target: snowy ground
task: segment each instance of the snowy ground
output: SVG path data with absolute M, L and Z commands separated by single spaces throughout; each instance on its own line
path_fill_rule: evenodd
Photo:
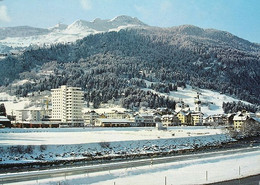
M 83 112 L 93 111 L 93 110 L 99 114 L 108 113 L 114 111 L 123 112 L 128 110 L 119 106 L 111 105 L 106 104 L 106 105 L 103 104 L 104 107 L 96 109 L 90 108 L 86 108 L 88 107 L 83 108 Z
M 24 128 L 24 129 L 15 128 L 9 129 L 0 129 L 0 146 L 7 145 L 48 145 L 57 144 L 63 145 L 67 144 L 94 143 L 105 141 L 108 142 L 136 140 L 163 139 L 181 138 L 185 137 L 198 136 L 209 136 L 217 134 L 223 134 L 221 129 L 215 129 L 208 127 L 169 127 L 167 131 L 159 131 L 155 128 L 150 127 L 140 127 L 118 128 L 94 128 L 89 127 L 85 128 L 51 128 L 29 129 Z
M 30 99 L 28 98 L 19 98 L 19 99 L 15 96 L 11 96 L 8 94 L 4 92 L 0 93 L 0 104 L 3 103 L 4 103 L 6 109 L 6 113 L 9 115 L 15 114 L 16 109 L 17 110 L 21 110 L 23 109 L 31 103 Z M 21 83 L 20 81 L 19 83 Z
M 174 127 L 167 131 L 159 131 L 154 128 L 120 128 L 116 129 L 100 128 L 85 128 L 71 129 L 67 128 L 61 129 L 6 129 L 0 130 L 0 164 L 9 163 L 24 163 L 40 161 L 66 160 L 73 159 L 79 159 L 84 157 L 96 157 L 117 156 L 145 154 L 157 152 L 172 152 L 184 149 L 192 149 L 197 147 L 221 145 L 223 143 L 231 141 L 233 140 L 224 133 L 223 134 L 221 129 L 214 129 L 203 127 Z
M 69 176 L 59 177 L 33 181 L 21 182 L 18 184 L 24 184 L 28 185 L 35 184 L 46 184 L 51 185 L 62 184 L 70 185 L 74 184 L 103 185 L 114 185 L 112 184 L 121 185 L 151 185 L 166 184 L 173 184 L 171 185 L 203 184 L 227 180 L 234 179 L 259 174 L 260 172 L 260 166 L 256 164 L 260 161 L 260 150 L 252 152 L 240 153 L 229 155 L 222 155 L 215 157 L 200 158 L 198 159 L 175 162 L 141 167 L 116 170 Z
M 220 92 L 213 91 L 206 89 L 202 89 L 198 88 L 194 89 L 190 86 L 188 84 L 186 88 L 184 88 L 178 87 L 178 91 L 172 91 L 168 94 L 164 93 L 159 93 L 151 89 L 146 88 L 143 90 L 148 90 L 163 96 L 169 96 L 169 98 L 178 101 L 182 100 L 186 104 L 188 104 L 191 110 L 195 110 L 194 98 L 197 96 L 197 91 L 200 95 L 200 97 L 202 104 L 202 114 L 203 112 L 205 117 L 210 115 L 217 114 L 223 114 L 224 112 L 222 108 L 223 101 L 224 102 L 231 102 L 235 101 L 236 102 L 240 101 L 240 100 L 224 94 L 218 93 Z M 146 82 L 147 86 L 148 86 L 152 83 L 148 81 L 147 81 Z M 244 103 L 249 104 L 248 102 L 242 101 Z
M 191 110 L 195 110 L 194 97 L 198 96 L 197 95 L 197 92 L 199 92 L 201 101 L 202 101 L 202 111 L 205 115 L 222 114 L 224 113 L 222 106 L 223 102 L 233 102 L 233 101 L 237 102 L 241 100 L 239 100 L 221 93 L 205 89 L 200 89 L 198 88 L 194 89 L 190 86 L 186 86 L 188 87 L 184 89 L 178 87 L 178 91 L 169 93 L 171 94 L 169 95 L 175 99 L 178 98 L 183 99 L 185 103 L 186 103 L 190 106 Z M 243 103 L 249 103 L 243 101 Z

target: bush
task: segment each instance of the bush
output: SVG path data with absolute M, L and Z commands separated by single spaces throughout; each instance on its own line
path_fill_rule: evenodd
M 108 142 L 104 142 L 106 141 L 102 142 L 99 143 L 102 148 L 110 148 L 110 143 Z
M 34 149 L 34 146 L 30 145 L 28 145 L 25 149 L 25 153 L 30 154 L 32 154 Z
M 40 151 L 42 152 L 46 150 L 47 148 L 47 146 L 45 145 L 40 145 Z

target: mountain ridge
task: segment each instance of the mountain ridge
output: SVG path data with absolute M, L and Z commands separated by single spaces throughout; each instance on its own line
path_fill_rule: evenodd
M 78 20 L 69 25 L 63 24 L 58 24 L 52 27 L 48 28 L 39 28 L 27 26 L 9 27 L 0 28 L 0 53 L 10 53 L 13 49 L 22 50 L 29 48 L 33 45 L 35 46 L 52 45 L 50 44 L 65 43 L 74 42 L 79 39 L 81 39 L 90 34 L 94 34 L 102 32 L 106 32 L 112 30 L 117 30 L 124 29 L 128 27 L 148 26 L 136 18 L 128 16 L 118 16 L 112 19 L 107 19 L 103 20 L 98 18 L 92 21 Z
M 232 95 L 252 103 L 260 104 L 260 100 L 258 92 L 260 91 L 260 69 L 259 54 L 250 50 L 259 50 L 258 45 L 233 47 L 234 43 L 224 42 L 206 42 L 206 38 L 199 37 L 195 39 L 189 36 L 177 34 L 166 29 L 132 29 L 128 28 L 117 32 L 108 32 L 90 35 L 74 43 L 68 44 L 61 44 L 47 48 L 41 48 L 25 52 L 21 55 L 17 56 L 10 56 L 0 61 L 1 68 L 0 75 L 4 77 L 0 85 L 8 86 L 14 79 L 27 79 L 30 81 L 36 80 L 36 85 L 25 84 L 16 90 L 16 94 L 23 96 L 32 91 L 50 90 L 64 84 L 75 86 L 80 86 L 84 90 L 90 93 L 97 90 L 100 94 L 105 89 L 109 91 L 114 88 L 123 93 L 124 89 L 133 87 L 138 88 L 142 88 L 145 86 L 142 80 L 147 80 L 153 82 L 160 82 L 164 85 L 162 87 L 167 93 L 167 84 L 171 83 L 182 86 L 186 84 L 197 87 L 215 90 L 222 93 Z M 46 66 L 51 66 L 51 76 L 37 76 L 47 70 Z M 243 45 L 244 43 L 237 39 L 237 42 Z M 104 97 L 103 101 L 109 101 Z M 8 70 L 12 66 L 12 71 Z
M 48 28 L 37 28 L 28 26 L 8 27 L 0 28 L 0 53 L 8 53 L 15 49 L 19 50 L 23 50 L 36 46 L 50 45 L 54 44 L 75 42 L 76 40 L 81 39 L 90 34 L 95 34 L 103 32 L 114 31 L 118 31 L 122 29 L 133 28 L 137 28 L 141 29 L 144 28 L 166 30 L 172 31 L 179 32 L 183 35 L 186 33 L 187 36 L 202 36 L 206 34 L 212 37 L 212 36 L 225 39 L 229 36 L 232 38 L 237 37 L 236 40 L 239 39 L 247 44 L 255 45 L 259 46 L 260 44 L 250 42 L 244 39 L 238 37 L 228 32 L 224 31 L 217 30 L 212 28 L 206 29 L 191 25 L 183 25 L 166 28 L 155 27 L 147 25 L 135 17 L 133 17 L 122 15 L 123 16 L 118 16 L 112 19 L 103 19 L 97 18 L 92 21 L 78 20 L 75 21 L 69 25 L 63 24 L 60 23 L 52 27 Z
M 83 38 L 71 43 L 63 44 L 55 44 L 36 48 L 31 48 L 19 55 L 9 56 L 0 60 L 0 76 L 3 76 L 0 86 L 5 86 L 9 87 L 15 79 L 34 81 L 38 82 L 33 85 L 29 83 L 18 86 L 14 93 L 20 96 L 26 96 L 29 92 L 36 91 L 49 90 L 64 84 L 75 86 L 80 86 L 88 94 L 98 90 L 98 97 L 102 93 L 104 89 L 115 92 L 112 88 L 118 89 L 122 95 L 125 89 L 130 88 L 142 88 L 146 86 L 142 80 L 162 83 L 162 91 L 167 92 L 167 88 L 169 83 L 181 86 L 187 84 L 192 86 L 214 90 L 226 94 L 234 96 L 252 103 L 260 104 L 260 99 L 259 95 L 260 89 L 260 45 L 249 42 L 227 32 L 210 29 L 205 29 L 190 25 L 185 25 L 177 27 L 164 28 L 145 26 L 127 27 L 119 30 L 90 34 Z M 112 96 L 104 96 L 99 99 L 105 102 Z M 45 71 L 51 71 L 49 76 L 43 75 Z M 103 21 L 97 19 L 88 24 Z M 49 70 L 45 66 L 52 66 Z M 90 98 L 85 97 L 90 101 L 94 100 Z M 137 21 L 133 17 L 131 20 Z M 122 21 L 123 17 L 118 20 Z

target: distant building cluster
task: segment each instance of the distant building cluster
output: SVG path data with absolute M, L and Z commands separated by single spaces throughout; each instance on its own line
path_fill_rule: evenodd
M 175 112 L 166 108 L 159 108 L 155 110 L 142 109 L 138 112 L 125 111 L 121 112 L 114 110 L 104 113 L 98 113 L 94 110 L 86 112 L 83 112 L 84 100 L 84 93 L 79 87 L 69 87 L 64 85 L 59 88 L 51 90 L 51 99 L 48 98 L 43 101 L 42 106 L 36 107 L 31 107 L 26 109 L 18 110 L 17 109 L 16 116 L 9 116 L 10 120 L 5 115 L 0 115 L 0 127 L 36 128 L 47 128 L 70 127 L 157 127 L 163 129 L 172 126 L 178 126 L 182 125 L 189 126 L 194 126 L 211 125 L 209 126 L 220 125 L 231 126 L 237 129 L 241 129 L 248 120 L 260 123 L 260 113 L 255 114 L 244 111 L 230 114 L 218 114 L 205 117 L 201 110 L 201 101 L 199 97 L 199 94 L 194 98 L 195 110 L 190 110 L 189 106 L 182 101 L 176 103 Z

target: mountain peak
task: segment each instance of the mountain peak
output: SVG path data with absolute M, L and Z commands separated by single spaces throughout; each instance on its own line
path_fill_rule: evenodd
M 147 25 L 145 24 L 141 21 L 135 17 L 134 17 L 123 15 L 119 16 L 118 16 L 110 20 L 109 22 L 118 23 L 130 24 L 139 25 L 144 25 L 142 26 Z
M 49 30 L 63 30 L 67 28 L 68 26 L 68 25 L 60 23 L 57 24 L 53 27 L 49 28 Z
M 195 35 L 200 35 L 204 33 L 205 31 L 204 29 L 193 25 L 182 25 L 177 27 L 176 26 L 176 30 L 182 33 L 182 34 Z

